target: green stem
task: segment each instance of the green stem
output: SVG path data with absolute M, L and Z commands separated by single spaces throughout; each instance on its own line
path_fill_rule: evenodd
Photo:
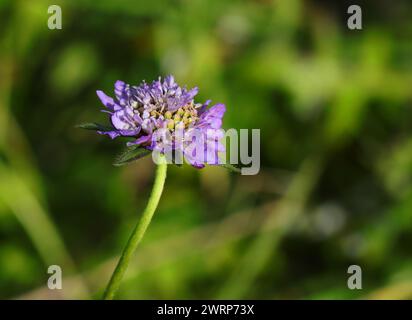
M 157 166 L 156 175 L 152 191 L 146 208 L 140 220 L 133 231 L 114 271 L 108 284 L 103 297 L 106 300 L 112 300 L 126 271 L 133 253 L 141 241 L 157 207 L 162 193 L 166 177 L 167 167 L 166 160 L 161 163 Z

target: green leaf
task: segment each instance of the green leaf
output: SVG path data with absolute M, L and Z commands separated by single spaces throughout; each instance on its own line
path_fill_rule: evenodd
M 77 127 L 75 128 L 79 128 L 88 130 L 103 131 L 109 131 L 113 130 L 113 128 L 108 126 L 106 126 L 96 123 L 83 123 L 75 126 Z
M 118 156 L 113 164 L 113 165 L 117 166 L 121 166 L 133 162 L 150 154 L 152 152 L 151 151 L 144 148 L 138 147 L 130 147 L 132 148 L 127 148 L 125 152 L 124 152 Z
M 222 164 L 218 165 L 229 170 L 233 172 L 240 173 L 241 173 L 241 168 L 239 168 L 231 164 L 227 163 L 228 164 Z

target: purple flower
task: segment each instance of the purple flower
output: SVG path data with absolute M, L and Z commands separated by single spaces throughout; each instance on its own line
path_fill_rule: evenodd
M 199 91 L 196 87 L 190 90 L 180 87 L 174 80 L 173 76 L 166 76 L 162 82 L 161 78 L 149 84 L 144 82 L 137 86 L 132 86 L 121 81 L 115 82 L 115 98 L 111 98 L 101 91 L 97 91 L 98 96 L 107 109 L 103 110 L 109 114 L 113 129 L 108 131 L 98 131 L 98 133 L 108 135 L 113 139 L 120 136 L 133 137 L 133 141 L 127 143 L 128 146 L 136 145 L 151 150 L 155 150 L 164 153 L 171 151 L 180 152 L 189 163 L 196 167 L 201 168 L 206 164 L 219 164 L 218 152 L 225 152 L 225 147 L 219 142 L 224 135 L 221 128 L 225 107 L 222 103 L 208 108 L 210 100 L 203 104 L 194 102 L 194 98 Z

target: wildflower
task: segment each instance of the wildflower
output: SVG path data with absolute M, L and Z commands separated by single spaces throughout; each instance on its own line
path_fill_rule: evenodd
M 174 150 L 182 153 L 185 159 L 194 167 L 201 168 L 206 164 L 219 164 L 218 152 L 225 152 L 225 148 L 219 141 L 223 136 L 221 128 L 225 108 L 224 104 L 217 104 L 209 108 L 210 100 L 203 103 L 195 103 L 194 99 L 198 92 L 197 87 L 188 90 L 179 86 L 174 80 L 173 76 L 169 75 L 163 79 L 156 80 L 149 84 L 144 82 L 137 86 L 132 86 L 122 81 L 115 82 L 115 98 L 108 97 L 103 91 L 97 91 L 98 96 L 107 109 L 102 111 L 109 113 L 112 128 L 108 130 L 99 130 L 98 133 L 110 136 L 113 139 L 120 136 L 133 138 L 135 140 L 127 142 L 127 146 L 138 146 L 153 151 L 164 153 Z
M 113 139 L 119 137 L 128 137 L 134 139 L 126 144 L 130 149 L 119 157 L 115 164 L 121 165 L 137 159 L 151 152 L 163 154 L 157 164 L 155 180 L 148 204 L 130 237 L 107 286 L 103 298 L 112 300 L 119 287 L 133 253 L 139 244 L 151 220 L 159 202 L 163 189 L 167 171 L 167 155 L 173 154 L 173 157 L 181 155 L 194 167 L 201 168 L 208 164 L 220 165 L 236 172 L 241 171 L 230 164 L 220 164 L 218 152 L 225 152 L 225 147 L 219 142 L 223 135 L 221 127 L 225 108 L 224 104 L 217 104 L 209 108 L 210 99 L 203 104 L 194 102 L 194 98 L 198 92 L 197 88 L 188 90 L 177 85 L 172 76 L 167 76 L 162 82 L 161 78 L 149 84 L 144 82 L 138 86 L 131 86 L 121 81 L 115 82 L 115 98 L 109 97 L 102 91 L 97 91 L 98 96 L 107 109 L 102 110 L 110 115 L 111 127 L 107 127 L 94 123 L 86 123 L 78 126 L 82 129 L 97 130 L 99 134 L 107 135 Z

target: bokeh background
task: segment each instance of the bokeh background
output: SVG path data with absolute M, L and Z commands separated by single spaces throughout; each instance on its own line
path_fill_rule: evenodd
M 194 169 L 188 166 L 171 168 L 159 208 L 119 291 L 118 298 L 127 299 L 241 298 L 268 299 L 405 299 L 412 298 L 412 15 L 411 1 L 353 1 L 363 9 L 363 30 L 351 31 L 346 27 L 348 2 L 309 0 L 272 1 L 268 0 L 231 1 L 213 0 L 98 0 L 45 1 L 0 0 L 0 299 L 99 299 L 120 253 L 148 198 L 155 169 L 150 157 L 122 168 L 112 167 L 113 158 L 123 149 L 124 142 L 74 128 L 79 122 L 107 122 L 95 93 L 98 88 L 112 94 L 114 82 L 119 79 L 136 84 L 145 79 L 150 81 L 161 75 L 174 74 L 179 83 L 200 87 L 199 101 L 210 99 L 227 104 L 224 128 L 261 128 L 261 172 L 255 176 L 234 175 L 221 168 Z M 63 290 L 47 290 L 47 267 L 53 264 L 61 265 L 63 272 Z M 61 5 L 63 13 L 63 30 L 49 30 L 47 8 L 53 4 Z M 363 290 L 349 290 L 347 269 L 353 263 L 362 267 Z

